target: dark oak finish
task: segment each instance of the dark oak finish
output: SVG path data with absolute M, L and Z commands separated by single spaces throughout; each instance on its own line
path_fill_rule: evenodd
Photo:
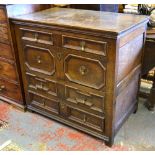
M 9 17 L 25 14 L 34 12 L 42 10 L 50 7 L 50 5 L 42 5 L 36 4 L 38 5 L 26 4 L 18 5 L 20 4 L 12 5 L 0 5 L 0 99 L 1 99 L 10 103 L 21 109 L 25 109 L 24 93 L 23 89 L 21 76 L 20 69 L 18 54 L 17 53 L 16 54 L 14 49 L 16 48 L 14 44 L 13 44 L 16 40 L 12 39 L 14 36 L 11 37 L 9 19 Z
M 28 109 L 32 110 L 78 129 L 102 139 L 110 146 L 113 144 L 115 135 L 123 123 L 128 117 L 132 113 L 137 109 L 137 95 L 140 76 L 141 64 L 141 59 L 145 38 L 146 24 L 148 20 L 145 16 L 140 16 L 91 11 L 72 9 L 64 9 L 55 8 L 28 15 L 15 17 L 11 19 L 16 38 L 22 71 L 22 76 L 24 83 L 26 102 Z

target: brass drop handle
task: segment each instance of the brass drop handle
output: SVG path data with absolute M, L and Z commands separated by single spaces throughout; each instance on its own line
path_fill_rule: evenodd
M 85 114 L 83 120 L 85 123 L 87 120 L 87 118 Z
M 43 89 L 43 84 L 41 82 L 39 86 L 39 84 L 36 84 L 36 89 Z
M 38 84 L 37 83 L 35 87 L 37 88 L 35 89 L 40 89 L 47 92 L 49 91 L 49 88 L 45 86 L 43 86 L 43 83 L 40 83 L 40 85 Z
M 35 33 L 35 37 L 34 35 L 35 39 L 36 42 L 38 39 L 38 33 Z
M 87 98 L 82 99 L 78 99 L 77 97 L 75 98 L 78 105 L 78 103 L 86 104 Z
M 83 66 L 80 66 L 79 71 L 81 75 L 86 75 L 88 71 L 88 70 L 85 66 L 81 65 Z
M 45 106 L 45 99 L 42 99 L 43 106 Z
M 45 87 L 43 87 L 44 92 L 45 91 L 49 91 L 49 88 Z
M 3 91 L 6 87 L 3 85 L 0 86 L 0 91 Z
M 85 41 L 81 41 L 80 46 L 81 44 L 81 50 L 84 51 L 85 51 Z
M 41 62 L 41 57 L 39 56 L 37 56 L 37 63 L 40 64 L 41 64 L 42 60 Z

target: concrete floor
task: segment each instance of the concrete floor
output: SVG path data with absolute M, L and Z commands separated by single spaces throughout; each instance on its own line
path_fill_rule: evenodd
M 139 108 L 136 114 L 131 115 L 129 118 L 119 131 L 115 138 L 115 142 L 112 148 L 107 147 L 102 140 L 100 140 L 76 130 L 44 117 L 37 114 L 28 112 L 24 113 L 14 108 L 8 104 L 0 101 L 0 119 L 8 122 L 8 127 L 0 129 L 0 146 L 6 142 L 6 141 L 10 140 L 20 147 L 22 150 L 27 151 L 36 150 L 34 151 L 48 150 L 46 151 L 55 150 L 67 150 L 82 151 L 87 150 L 92 151 L 117 150 L 121 151 L 122 150 L 155 150 L 155 112 L 151 112 L 146 109 L 144 105 L 145 100 L 140 98 L 139 104 Z

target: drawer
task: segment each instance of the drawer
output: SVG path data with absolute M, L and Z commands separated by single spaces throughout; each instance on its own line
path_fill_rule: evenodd
M 24 41 L 28 41 L 38 43 L 50 45 L 53 45 L 53 38 L 52 33 L 48 32 L 35 30 L 31 29 L 24 28 L 20 28 L 20 29 L 22 32 L 22 40 Z
M 57 89 L 56 82 L 48 79 L 37 77 L 36 75 L 26 72 L 28 84 L 28 89 L 32 90 L 40 94 L 43 94 L 45 96 L 53 96 L 51 97 L 56 96 L 56 97 L 58 96 L 57 91 Z
M 4 22 L 5 21 L 6 23 L 7 19 L 5 12 L 5 9 L 1 8 L 0 9 L 0 23 Z
M 3 77 L 8 79 L 11 80 L 17 81 L 18 80 L 17 77 L 16 71 L 16 67 L 14 63 L 6 62 L 0 59 L 0 77 Z
M 81 85 L 99 90 L 105 87 L 106 67 L 106 64 L 102 64 L 105 63 L 100 61 L 100 60 L 89 58 L 82 56 L 75 55 L 71 54 L 69 54 L 65 57 L 64 64 L 64 72 L 66 77 L 68 81 Z
M 57 100 L 50 98 L 45 97 L 32 91 L 29 91 L 29 96 L 30 102 L 28 103 L 27 104 L 32 106 L 38 109 L 45 111 L 51 112 L 57 114 L 59 113 L 59 100 Z
M 7 23 L 0 23 L 0 42 L 5 43 L 9 43 L 9 32 Z
M 35 46 L 26 45 L 24 49 L 25 59 L 25 64 L 29 71 L 33 71 L 43 74 L 51 76 L 54 75 L 55 71 L 56 71 L 55 66 L 55 62 L 53 53 L 54 51 L 49 50 L 49 49 L 37 47 Z
M 13 60 L 14 58 L 12 51 L 11 46 L 6 44 L 0 43 L 0 57 L 1 57 Z
M 84 127 L 92 129 L 102 133 L 104 132 L 104 118 L 96 116 L 97 115 L 92 115 L 83 111 L 81 111 L 78 109 L 72 107 L 68 107 L 68 119 L 81 125 L 83 126 L 81 127 Z
M 106 56 L 106 54 L 107 42 L 99 41 L 95 40 L 91 40 L 83 38 L 68 36 L 63 35 L 62 38 L 62 46 L 65 48 L 67 48 L 80 51 L 85 52 L 87 52 L 101 55 Z
M 13 100 L 17 101 L 21 101 L 22 99 L 21 95 L 21 91 L 19 85 L 14 84 L 2 79 L 0 79 L 0 95 L 10 99 Z
M 80 90 L 76 88 L 69 86 L 65 86 L 65 99 L 68 103 L 81 109 L 83 109 L 87 111 L 95 112 L 96 113 L 100 113 L 100 115 L 103 115 L 104 113 L 104 102 L 105 98 L 104 95 L 100 95 L 95 93 L 87 92 L 83 90 Z

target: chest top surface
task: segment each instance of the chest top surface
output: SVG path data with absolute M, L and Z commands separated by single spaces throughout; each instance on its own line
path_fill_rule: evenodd
M 13 17 L 13 19 L 25 21 L 35 22 L 44 24 L 61 26 L 77 28 L 84 29 L 89 29 L 99 31 L 111 32 L 115 34 L 119 34 L 130 29 L 139 24 L 147 21 L 148 17 L 140 15 L 125 14 L 121 13 L 104 12 L 87 10 L 83 10 L 66 8 L 53 8 L 30 14 Z

